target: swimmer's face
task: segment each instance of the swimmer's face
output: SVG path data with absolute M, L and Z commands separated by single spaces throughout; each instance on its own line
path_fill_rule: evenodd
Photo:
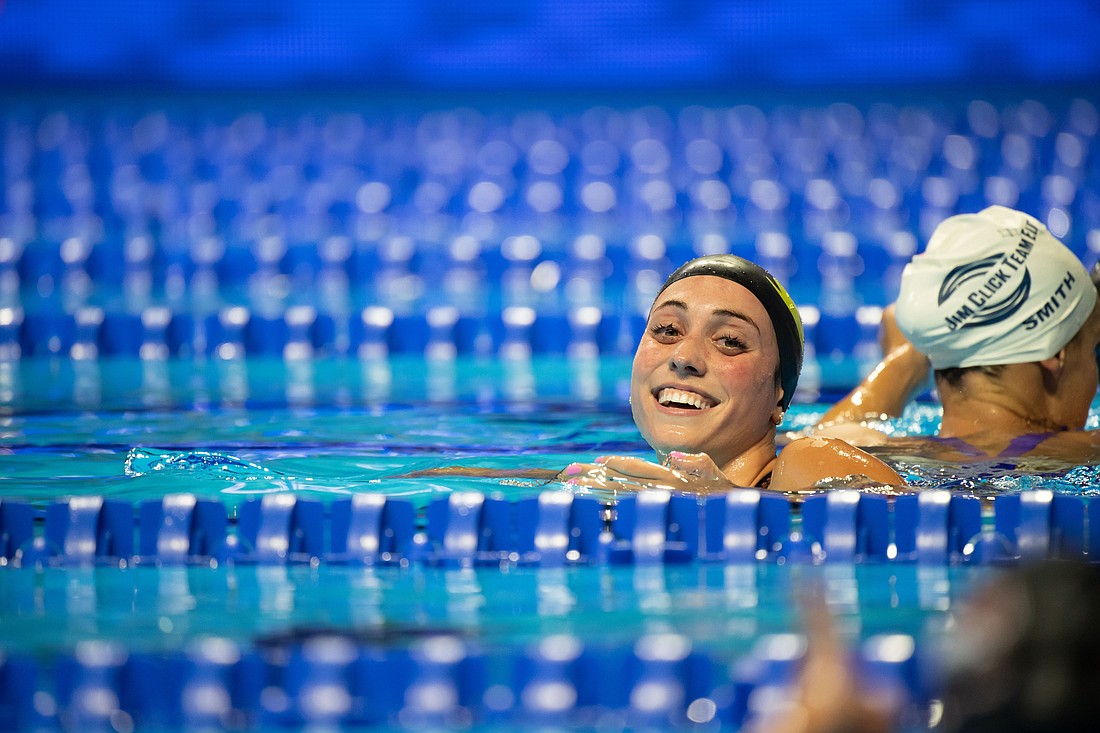
M 779 359 L 776 337 L 764 305 L 746 288 L 725 278 L 699 275 L 676 281 L 657 297 L 633 361 L 631 388 L 632 414 L 643 437 L 661 456 L 673 450 L 707 453 L 720 468 L 726 469 L 751 447 L 763 445 L 774 451 L 774 428 L 783 414 L 778 405 L 783 392 L 776 379 Z
M 1090 405 L 1097 391 L 1098 381 L 1098 367 L 1097 360 L 1100 355 L 1100 303 L 1098 303 L 1085 323 L 1065 348 L 1065 359 L 1062 369 L 1062 377 L 1056 397 L 1056 421 L 1070 429 L 1083 429 L 1086 424 Z

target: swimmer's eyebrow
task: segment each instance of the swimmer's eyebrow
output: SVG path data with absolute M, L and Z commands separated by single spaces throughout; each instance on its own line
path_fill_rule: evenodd
M 746 322 L 759 332 L 760 330 L 759 326 L 749 315 L 739 312 L 726 309 L 716 309 L 711 315 L 723 318 L 732 318 L 742 320 Z M 674 299 L 670 299 L 654 305 L 653 312 L 664 307 L 670 307 L 684 311 L 688 310 L 687 304 L 683 301 Z

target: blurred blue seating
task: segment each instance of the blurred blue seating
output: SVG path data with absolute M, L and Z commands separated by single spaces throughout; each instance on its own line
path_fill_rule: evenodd
M 0 307 L 0 359 L 7 361 L 16 360 L 22 356 L 21 332 L 24 319 L 24 312 L 22 307 Z
M 284 317 L 282 313 L 275 316 L 263 316 L 256 314 L 251 314 L 244 326 L 244 332 L 243 343 L 245 351 L 249 356 L 262 357 L 282 357 L 289 338 L 289 329 Z
M 173 110 L 145 110 L 137 122 L 121 122 L 109 108 L 63 125 L 71 110 L 42 109 L 12 130 L 29 153 L 11 158 L 0 269 L 8 288 L 14 275 L 25 316 L 20 335 L 22 357 L 132 356 L 140 353 L 191 356 L 350 354 L 630 354 L 642 332 L 644 299 L 674 263 L 703 250 L 748 253 L 821 310 L 810 340 L 820 358 L 867 357 L 872 339 L 857 309 L 881 307 L 893 297 L 899 268 L 944 216 L 994 203 L 1023 207 L 1047 219 L 1085 259 L 1096 259 L 1088 241 L 1100 220 L 1086 144 L 1095 136 L 1096 103 L 1087 99 L 1000 105 L 977 99 L 956 104 L 893 104 L 667 109 L 589 109 L 573 115 L 519 110 L 501 127 L 465 113 L 413 110 L 399 117 L 380 110 L 359 120 L 375 142 L 360 152 L 311 148 L 294 123 L 267 111 L 196 119 Z M 136 153 L 116 146 L 161 125 L 172 131 L 158 147 Z M 173 183 L 171 161 L 188 159 L 200 147 L 193 183 Z M 173 324 L 162 331 L 134 317 L 150 308 L 171 308 Z M 344 115 L 319 113 L 318 129 L 342 129 Z M 102 307 L 99 333 L 79 312 Z M 34 129 L 51 131 L 55 145 L 35 145 Z M 362 322 L 364 308 L 374 317 L 388 310 L 392 320 Z M 96 141 L 90 151 L 75 142 L 85 135 Z M 840 293 L 847 302 L 824 302 Z
M 633 354 L 645 330 L 646 320 L 645 315 L 627 312 L 602 318 L 597 329 L 597 336 L 601 354 Z
M 400 354 L 422 355 L 426 351 L 431 335 L 431 330 L 426 315 L 417 313 L 409 315 L 394 315 L 392 324 L 388 329 L 386 342 L 391 353 Z
M 498 315 L 482 315 L 464 314 L 459 316 L 454 325 L 454 340 L 458 354 L 484 356 L 496 354 L 500 345 L 504 339 L 504 324 Z

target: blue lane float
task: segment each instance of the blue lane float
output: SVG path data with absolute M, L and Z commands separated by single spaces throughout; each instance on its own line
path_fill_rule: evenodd
M 938 489 L 888 498 L 854 491 L 837 491 L 806 497 L 800 505 L 752 489 L 705 497 L 649 489 L 609 502 L 560 490 L 516 501 L 464 490 L 433 501 L 419 514 L 411 502 L 378 494 L 361 494 L 327 503 L 282 493 L 244 501 L 233 514 L 220 502 L 179 493 L 139 504 L 95 496 L 75 497 L 38 509 L 17 501 L 0 502 L 0 547 L 4 564 L 19 567 L 51 565 L 254 563 L 264 565 L 316 563 L 384 565 L 416 563 L 454 567 L 525 565 L 556 567 L 568 565 L 779 562 L 828 563 L 994 564 L 1055 558 L 1095 562 L 1100 551 L 1100 528 L 1090 519 L 1091 499 L 1041 490 L 998 496 L 987 512 L 979 499 Z
M 517 725 L 594 728 L 616 720 L 623 729 L 696 729 L 700 725 L 736 731 L 794 684 L 808 647 L 804 636 L 789 634 L 763 636 L 751 650 L 731 660 L 695 646 L 689 638 L 675 633 L 651 633 L 625 644 L 585 644 L 569 635 L 551 635 L 526 645 L 497 649 L 445 634 L 422 639 L 403 649 L 365 644 L 335 632 L 260 650 L 247 649 L 230 640 L 213 636 L 195 641 L 186 649 L 161 653 L 129 652 L 122 644 L 87 640 L 49 662 L 20 656 L 0 658 L 0 718 L 0 730 L 167 730 L 207 728 L 244 731 L 296 728 L 306 725 L 395 729 Z M 895 634 L 867 639 L 853 659 L 860 672 L 920 710 L 928 703 L 925 692 L 933 683 L 911 637 Z

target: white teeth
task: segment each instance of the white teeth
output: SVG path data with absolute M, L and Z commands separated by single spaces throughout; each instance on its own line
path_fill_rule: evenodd
M 659 392 L 657 398 L 659 403 L 663 405 L 675 404 L 689 406 L 700 409 L 708 409 L 713 406 L 704 398 L 700 395 L 693 393 L 670 388 L 666 388 Z

